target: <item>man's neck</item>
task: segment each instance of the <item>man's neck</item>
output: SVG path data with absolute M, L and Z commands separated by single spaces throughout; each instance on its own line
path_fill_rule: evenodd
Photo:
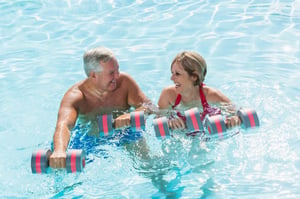
M 111 93 L 112 92 L 105 91 L 98 88 L 95 85 L 90 79 L 86 79 L 84 83 L 80 86 L 82 87 L 80 88 L 85 96 L 90 98 L 94 98 L 94 100 L 104 101 Z

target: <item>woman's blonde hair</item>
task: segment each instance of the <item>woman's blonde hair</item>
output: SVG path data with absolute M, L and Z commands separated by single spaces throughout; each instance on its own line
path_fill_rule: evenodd
M 197 76 L 197 80 L 195 81 L 194 85 L 199 85 L 204 81 L 207 70 L 207 66 L 205 61 L 203 57 L 201 55 L 196 52 L 192 51 L 185 51 L 178 53 L 172 62 L 171 67 L 172 68 L 174 63 L 177 62 L 181 64 L 181 65 L 187 73 L 191 76 Z

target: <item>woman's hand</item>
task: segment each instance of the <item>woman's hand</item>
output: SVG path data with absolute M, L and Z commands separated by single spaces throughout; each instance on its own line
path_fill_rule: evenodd
M 168 124 L 169 128 L 174 130 L 175 129 L 184 129 L 185 127 L 185 122 L 180 118 L 172 118 L 168 119 Z
M 241 125 L 241 121 L 239 117 L 235 115 L 236 116 L 231 116 L 226 118 L 225 121 L 225 125 L 226 123 L 227 128 L 232 128 L 236 126 L 240 126 Z

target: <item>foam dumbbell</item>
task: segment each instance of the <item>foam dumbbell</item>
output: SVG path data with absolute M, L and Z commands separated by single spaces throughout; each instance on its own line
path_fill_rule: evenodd
M 162 138 L 169 137 L 170 135 L 170 133 L 168 125 L 168 119 L 165 117 L 159 117 L 161 118 L 157 118 L 153 120 L 153 124 L 155 133 L 157 138 Z
M 47 173 L 47 171 L 49 167 L 49 159 L 51 154 L 52 154 L 51 150 L 37 150 L 32 153 L 31 162 L 31 167 L 32 173 L 36 173 L 40 174 L 43 173 Z M 83 150 L 68 150 L 66 154 L 66 169 L 68 173 L 81 172 L 85 166 L 85 154 Z
M 217 115 L 209 117 L 205 120 L 205 125 L 209 133 L 212 135 L 218 134 L 221 138 L 223 136 L 223 132 L 224 134 L 227 130 L 227 128 L 224 120 L 222 116 L 220 115 Z M 241 122 L 241 127 L 245 129 L 257 127 L 260 125 L 258 117 L 256 111 L 251 109 L 242 109 L 237 111 L 237 115 L 240 119 L 242 123 Z
M 97 117 L 100 136 L 105 136 L 112 135 L 114 130 L 114 123 L 112 114 L 107 114 L 109 115 L 101 115 Z M 145 120 L 144 113 L 145 112 L 141 111 L 130 112 L 131 128 L 134 129 L 136 131 L 141 130 L 145 130 Z
M 199 108 L 193 108 L 184 112 L 185 116 L 185 122 L 189 133 L 187 134 L 191 134 L 197 132 L 203 132 L 204 130 L 202 122 L 200 117 L 200 113 L 198 109 Z M 162 138 L 169 137 L 170 135 L 170 133 L 168 123 L 168 119 L 165 117 L 161 117 L 153 120 L 154 131 L 155 131 L 157 139 L 158 138 Z

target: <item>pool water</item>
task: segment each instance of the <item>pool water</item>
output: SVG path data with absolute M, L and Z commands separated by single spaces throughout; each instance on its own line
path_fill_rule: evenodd
M 1 17 L 0 22 L 0 109 L 1 113 L 0 128 L 0 198 L 219 198 L 300 198 L 300 192 L 300 98 L 299 80 L 300 76 L 300 2 L 295 0 L 251 1 L 183 1 L 173 0 L 133 1 L 111 0 L 106 1 L 88 0 L 42 0 L 2 0 L 0 4 Z M 226 95 L 239 107 L 248 107 L 257 110 L 261 123 L 260 127 L 249 131 L 241 130 L 239 134 L 223 140 L 213 140 L 205 142 L 201 137 L 185 137 L 175 133 L 173 138 L 165 140 L 156 139 L 152 124 L 153 116 L 147 118 L 144 136 L 153 158 L 147 160 L 139 158 L 140 152 L 131 153 L 123 147 L 115 144 L 96 145 L 88 155 L 88 160 L 83 173 L 68 174 L 64 171 L 51 170 L 48 174 L 38 175 L 31 174 L 30 161 L 32 152 L 38 148 L 50 149 L 60 101 L 65 92 L 71 85 L 85 77 L 82 61 L 83 51 L 100 45 L 111 48 L 117 56 L 121 70 L 131 74 L 148 97 L 156 103 L 163 87 L 172 84 L 170 77 L 170 64 L 176 54 L 183 50 L 194 50 L 203 55 L 208 65 L 208 71 L 205 83 L 220 90 Z

